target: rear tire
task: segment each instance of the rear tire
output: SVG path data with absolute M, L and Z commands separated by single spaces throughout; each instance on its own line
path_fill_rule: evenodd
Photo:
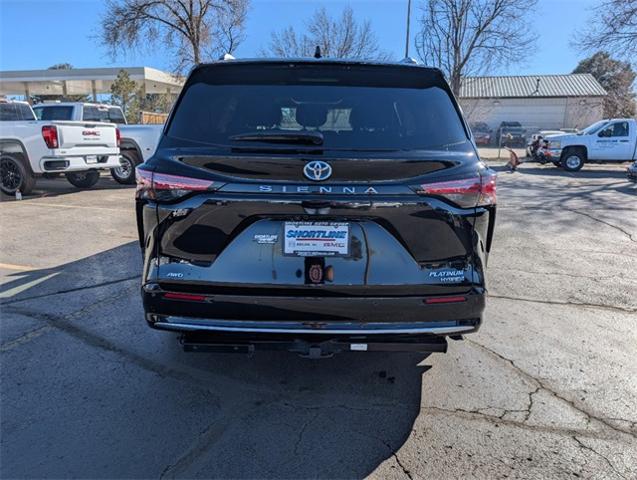
M 100 176 L 98 171 L 94 170 L 79 172 L 70 172 L 65 174 L 68 181 L 73 185 L 78 188 L 84 189 L 89 188 L 95 185 L 98 181 Z
M 111 175 L 115 181 L 121 184 L 135 184 L 135 167 L 141 163 L 137 152 L 126 150 L 121 152 L 120 161 L 121 167 L 111 169 Z
M 2 192 L 8 195 L 14 195 L 18 190 L 24 195 L 30 194 L 35 185 L 36 179 L 27 168 L 24 163 L 24 156 L 17 154 L 3 153 L 0 158 L 0 188 Z
M 561 162 L 561 166 L 567 171 L 573 172 L 581 170 L 585 162 L 585 155 L 583 151 L 579 149 L 567 149 L 563 154 Z

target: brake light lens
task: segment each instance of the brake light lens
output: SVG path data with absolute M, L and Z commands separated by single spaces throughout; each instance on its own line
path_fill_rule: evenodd
M 174 200 L 193 192 L 198 191 L 211 191 L 216 189 L 214 181 L 168 174 L 157 173 L 138 167 L 136 170 L 136 197 L 142 199 L 148 199 L 164 201 Z
M 121 133 L 119 129 L 120 128 L 116 128 L 116 139 L 117 147 L 120 147 L 121 143 Z
M 496 173 L 489 169 L 480 176 L 473 177 L 465 179 L 423 184 L 415 188 L 417 194 L 421 195 L 436 196 L 440 196 L 462 207 L 468 208 L 478 206 L 483 206 L 494 205 L 496 202 Z
M 42 136 L 48 148 L 54 149 L 59 147 L 57 126 L 46 125 L 42 127 Z

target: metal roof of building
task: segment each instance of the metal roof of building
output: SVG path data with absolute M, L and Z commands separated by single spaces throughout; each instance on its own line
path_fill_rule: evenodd
M 481 98 L 558 97 L 580 97 L 603 96 L 608 93 L 591 74 L 584 74 L 546 75 L 512 76 L 466 77 L 461 85 L 460 98 Z

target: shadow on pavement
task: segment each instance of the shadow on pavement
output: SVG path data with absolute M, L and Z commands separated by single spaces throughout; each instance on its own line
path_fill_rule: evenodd
M 1 287 L 3 321 L 22 316 L 44 323 L 48 333 L 3 351 L 2 388 L 2 477 L 94 477 L 341 478 L 363 478 L 393 456 L 408 438 L 421 405 L 424 354 L 345 353 L 320 361 L 303 360 L 290 353 L 258 352 L 252 357 L 229 354 L 184 354 L 173 334 L 151 330 L 144 323 L 138 290 L 141 259 L 136 241 L 53 269 L 19 273 Z
M 123 185 L 118 183 L 106 174 L 102 174 L 97 184 L 89 189 L 80 189 L 70 184 L 63 175 L 57 178 L 38 178 L 35 188 L 30 194 L 22 197 L 23 200 L 33 199 L 46 197 L 51 198 L 79 192 L 79 191 L 131 189 L 136 185 Z M 15 201 L 15 197 L 6 195 L 0 192 L 0 201 Z

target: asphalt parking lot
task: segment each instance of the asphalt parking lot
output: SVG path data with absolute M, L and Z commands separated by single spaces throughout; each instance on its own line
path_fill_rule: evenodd
M 182 353 L 173 335 L 146 328 L 138 293 L 141 257 L 136 242 L 131 188 L 122 188 L 105 176 L 93 191 L 76 191 L 63 180 L 43 180 L 33 196 L 18 202 L 3 198 L 0 214 L 2 228 L 0 261 L 1 341 L 1 477 L 167 478 L 180 477 L 267 478 L 577 478 L 637 478 L 637 189 L 624 178 L 624 167 L 588 167 L 572 175 L 552 167 L 522 165 L 520 173 L 499 175 L 499 210 L 495 244 L 489 264 L 490 296 L 483 329 L 463 341 L 450 342 L 448 353 L 428 356 L 350 353 L 314 362 L 286 353 L 258 353 L 254 356 Z

